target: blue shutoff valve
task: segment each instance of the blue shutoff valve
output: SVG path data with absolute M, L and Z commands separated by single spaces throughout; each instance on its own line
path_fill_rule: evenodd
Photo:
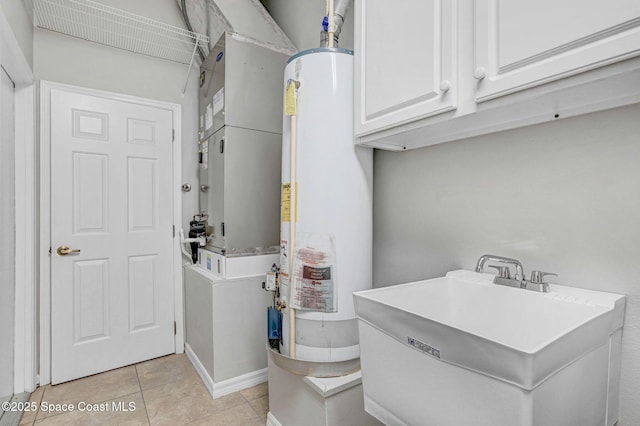
M 328 16 L 324 16 L 322 23 L 323 30 L 326 32 L 328 32 L 329 21 Z

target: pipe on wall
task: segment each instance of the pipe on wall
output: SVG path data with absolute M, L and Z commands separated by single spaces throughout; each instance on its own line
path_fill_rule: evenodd
M 297 115 L 297 111 L 290 115 L 291 148 L 290 149 L 290 189 L 291 198 L 290 207 L 290 253 L 294 255 L 296 247 L 296 243 L 295 239 L 296 235 L 297 209 Z M 292 306 L 291 301 L 289 304 L 289 354 L 291 358 L 296 358 L 296 310 Z M 292 281 L 295 272 L 293 259 L 290 263 L 289 277 Z M 289 84 L 293 85 L 293 90 L 296 92 L 300 85 L 300 81 L 291 81 Z M 298 101 L 294 98 L 293 102 L 296 103 Z
M 340 34 L 351 0 L 339 0 L 335 3 L 334 0 L 327 0 L 327 17 L 328 21 L 327 30 L 321 32 L 321 47 L 338 47 Z

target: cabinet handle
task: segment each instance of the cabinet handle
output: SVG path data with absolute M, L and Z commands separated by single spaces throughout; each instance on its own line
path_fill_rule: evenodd
M 447 92 L 449 91 L 451 87 L 451 83 L 447 80 L 443 80 L 440 84 L 439 89 L 440 87 L 441 92 Z
M 476 80 L 481 80 L 485 78 L 486 76 L 486 69 L 483 67 L 477 67 L 475 71 L 474 72 L 474 78 L 478 79 Z

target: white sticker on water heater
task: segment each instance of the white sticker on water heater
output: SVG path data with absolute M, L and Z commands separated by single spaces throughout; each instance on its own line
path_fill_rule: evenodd
M 289 270 L 289 245 L 287 240 L 281 240 L 280 245 L 280 270 L 289 276 L 288 275 L 290 271 Z

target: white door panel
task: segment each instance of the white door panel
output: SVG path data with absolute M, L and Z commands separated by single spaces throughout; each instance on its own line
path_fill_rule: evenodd
M 174 352 L 173 274 L 172 259 L 172 111 L 54 89 L 51 98 L 52 333 L 52 383 L 58 383 Z M 81 252 L 61 256 L 56 251 L 62 245 Z
M 355 132 L 358 137 L 402 123 L 456 109 L 457 73 L 457 2 L 436 0 L 405 0 L 391 3 L 378 0 L 356 0 L 354 5 L 357 33 L 355 51 Z
M 475 5 L 475 62 L 478 81 L 476 101 L 484 101 L 556 80 L 598 67 L 640 55 L 640 3 L 636 0 L 620 0 L 614 4 L 595 0 L 567 0 L 560 2 L 552 0 L 542 0 L 535 2 L 495 0 L 476 0 Z
M 626 22 L 634 8 L 636 13 L 640 12 L 640 4 L 635 0 L 618 0 L 615 5 L 607 2 L 578 0 L 539 0 L 535 2 L 515 1 L 502 1 L 496 4 L 498 14 L 497 18 L 498 34 L 500 40 L 499 63 L 501 68 L 550 52 L 562 46 L 570 46 L 595 36 Z

